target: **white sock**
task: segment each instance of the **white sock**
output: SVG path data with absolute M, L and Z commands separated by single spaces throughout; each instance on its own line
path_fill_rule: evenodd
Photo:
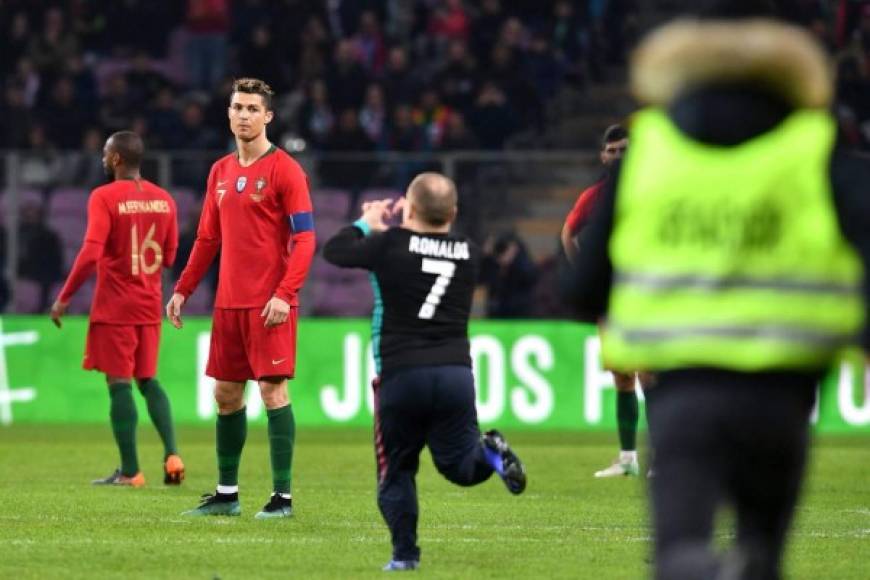
M 229 494 L 238 493 L 238 489 L 239 489 L 238 485 L 222 485 L 218 484 L 216 489 L 217 493 L 222 494 Z
M 624 464 L 637 462 L 637 451 L 635 450 L 628 451 L 622 450 L 619 455 L 619 461 Z
M 292 494 L 288 493 L 283 493 L 273 492 L 273 495 L 277 495 L 284 499 L 292 499 Z

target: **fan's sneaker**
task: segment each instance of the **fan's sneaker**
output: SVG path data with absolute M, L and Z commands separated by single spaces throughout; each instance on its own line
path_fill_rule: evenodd
M 126 476 L 122 474 L 120 469 L 116 469 L 112 474 L 105 478 L 93 480 L 92 485 L 102 485 L 125 486 L 137 488 L 143 487 L 146 483 L 143 473 L 141 471 L 132 476 Z
M 497 456 L 494 466 L 496 471 L 501 477 L 510 492 L 514 494 L 519 494 L 523 492 L 526 486 L 527 480 L 524 466 L 498 430 L 489 430 L 483 436 L 483 443 L 490 457 Z
M 630 461 L 624 462 L 618 459 L 610 466 L 602 470 L 595 472 L 594 476 L 597 478 L 604 478 L 626 476 L 637 476 L 639 472 L 639 465 L 636 458 Z
M 164 484 L 169 485 L 180 485 L 185 476 L 185 467 L 180 457 L 176 454 L 172 454 L 167 456 L 164 462 Z
M 202 494 L 200 505 L 193 509 L 184 512 L 180 515 L 191 516 L 241 516 L 241 510 L 238 498 L 238 493 L 226 494 L 215 493 L 215 494 Z
M 270 497 L 269 502 L 255 515 L 255 519 L 264 519 L 283 518 L 292 516 L 292 498 L 288 498 L 274 492 Z
M 419 560 L 392 560 L 381 569 L 384 571 L 411 571 L 419 569 Z

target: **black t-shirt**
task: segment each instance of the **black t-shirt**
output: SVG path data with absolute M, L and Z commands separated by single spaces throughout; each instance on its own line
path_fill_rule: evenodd
M 325 244 L 323 251 L 325 260 L 341 267 L 363 268 L 372 272 L 375 291 L 375 305 L 373 315 L 373 349 L 382 375 L 401 367 L 424 365 L 471 365 L 467 328 L 480 259 L 479 249 L 467 238 L 449 234 L 417 233 L 401 228 L 392 228 L 382 233 L 373 233 L 367 236 L 357 226 L 345 227 Z

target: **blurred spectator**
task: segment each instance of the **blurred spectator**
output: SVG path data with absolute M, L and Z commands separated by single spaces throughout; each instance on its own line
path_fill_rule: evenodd
M 469 122 L 483 149 L 502 149 L 507 139 L 514 131 L 517 125 L 515 116 L 507 102 L 505 95 L 498 86 L 490 82 L 484 85 L 479 95 L 476 103 L 469 115 Z
M 259 78 L 265 80 L 279 93 L 285 90 L 289 83 L 289 72 L 278 47 L 274 41 L 269 27 L 265 24 L 258 24 L 249 32 L 249 37 L 241 46 L 239 52 L 239 76 Z
M 357 108 L 362 104 L 367 78 L 364 71 L 357 61 L 352 43 L 348 40 L 342 40 L 337 43 L 334 53 L 334 62 L 327 72 L 326 80 L 331 104 L 335 110 L 342 110 L 350 108 Z
M 38 312 L 44 312 L 49 304 L 51 288 L 53 283 L 62 279 L 63 271 L 63 248 L 60 238 L 57 233 L 45 224 L 42 207 L 36 203 L 30 202 L 22 205 L 20 214 L 19 237 L 19 248 L 18 277 L 29 280 L 40 284 L 40 295 Z
M 24 101 L 27 106 L 32 108 L 36 103 L 42 85 L 42 81 L 39 73 L 34 66 L 32 61 L 27 58 L 21 58 L 16 65 L 16 70 L 9 80 L 10 83 L 19 85 L 23 92 Z
M 32 39 L 28 49 L 28 55 L 42 75 L 52 78 L 60 73 L 67 55 L 75 53 L 79 47 L 75 36 L 65 26 L 63 11 L 59 8 L 53 7 L 47 10 L 43 17 L 43 30 L 39 35 Z
M 398 46 L 392 48 L 389 52 L 387 65 L 383 80 L 387 100 L 391 108 L 399 104 L 413 104 L 420 87 L 419 81 L 409 65 L 409 60 L 407 50 Z
M 63 161 L 52 144 L 47 138 L 44 126 L 40 124 L 33 124 L 28 134 L 27 148 L 21 160 L 19 177 L 23 185 L 43 189 L 46 193 L 57 183 L 59 175 L 63 168 Z
M 474 59 L 468 52 L 466 43 L 461 41 L 452 41 L 448 48 L 447 61 L 436 77 L 436 83 L 444 98 L 445 103 L 451 107 L 467 111 L 472 105 L 476 94 L 479 75 L 477 64 Z
M 532 84 L 541 98 L 548 100 L 556 96 L 557 90 L 561 86 L 565 70 L 561 60 L 557 59 L 549 44 L 548 38 L 541 33 L 533 33 L 526 56 Z
M 433 14 L 430 18 L 429 31 L 436 41 L 445 44 L 452 40 L 467 41 L 471 27 L 471 20 L 463 4 L 463 0 L 444 0 L 437 5 Z
M 185 28 L 188 35 L 186 50 L 187 68 L 189 83 L 192 88 L 205 91 L 216 85 L 223 77 L 227 51 L 227 38 L 230 22 L 230 13 L 229 0 L 187 0 L 187 9 Z
M 32 124 L 32 117 L 31 112 L 25 101 L 23 89 L 15 83 L 9 83 L 5 91 L 3 105 L 0 109 L 0 149 L 6 148 L 10 149 L 23 148 L 28 145 L 30 131 Z
M 199 103 L 192 101 L 184 105 L 181 115 L 181 126 L 177 135 L 178 141 L 171 148 L 192 150 L 201 154 L 190 156 L 173 158 L 173 171 L 174 183 L 201 191 L 202 184 L 206 181 L 211 163 L 209 153 L 221 149 L 221 138 L 215 129 L 205 124 L 203 108 Z
M 104 138 L 100 130 L 95 127 L 90 127 L 85 131 L 80 148 L 66 155 L 64 175 L 60 180 L 66 184 L 79 186 L 90 189 L 106 182 L 106 176 L 102 161 L 102 149 Z
M 451 151 L 474 150 L 479 148 L 479 142 L 471 131 L 467 128 L 464 117 L 461 112 L 453 111 L 448 118 L 445 133 L 441 142 L 440 149 L 444 151 Z
M 324 184 L 330 187 L 344 188 L 352 192 L 352 200 L 351 207 L 356 208 L 356 201 L 360 191 L 370 184 L 374 171 L 374 164 L 370 161 L 355 159 L 347 160 L 327 157 L 320 165 L 320 176 Z M 360 126 L 356 109 L 348 108 L 340 113 L 338 123 L 330 135 L 326 144 L 325 151 L 332 153 L 365 153 L 374 151 L 375 145 L 365 132 Z
M 97 82 L 92 70 L 86 66 L 83 57 L 79 52 L 66 56 L 64 75 L 72 81 L 77 104 L 82 107 L 92 112 L 97 110 L 99 105 L 99 97 L 97 87 Z
M 171 87 L 166 86 L 159 91 L 152 106 L 147 113 L 147 119 L 151 134 L 149 149 L 170 149 L 183 143 L 180 133 L 181 127 L 181 118 L 175 106 L 175 94 Z M 226 107 L 223 107 L 223 119 L 226 120 Z
M 105 33 L 108 22 L 105 13 L 99 3 L 88 0 L 70 0 L 69 8 L 70 27 L 80 43 L 81 49 L 85 52 L 92 52 L 103 51 L 105 47 Z
M 100 120 L 103 127 L 110 133 L 128 129 L 135 111 L 135 105 L 126 79 L 122 74 L 117 74 L 110 79 L 107 91 L 102 100 L 100 111 Z
M 161 89 L 169 85 L 168 79 L 156 69 L 148 55 L 144 50 L 139 50 L 131 62 L 131 67 L 126 74 L 126 81 L 130 91 L 130 96 L 136 107 L 143 107 L 151 103 Z
M 360 111 L 359 117 L 359 121 L 362 128 L 371 141 L 377 146 L 382 149 L 385 144 L 388 119 L 388 114 L 383 89 L 379 84 L 373 83 L 368 86 L 364 104 Z
M 48 131 L 48 139 L 55 145 L 61 149 L 67 150 L 76 148 L 81 142 L 85 127 L 91 122 L 89 109 L 82 108 L 74 92 L 74 87 L 70 79 L 63 77 L 55 81 L 49 100 L 39 113 L 41 120 L 45 125 Z
M 330 40 L 328 32 L 324 24 L 319 18 L 313 16 L 307 21 L 300 38 L 300 42 L 298 62 L 298 80 L 303 86 L 317 78 L 321 78 L 326 74 L 328 57 L 330 50 Z
M 532 83 L 523 61 L 518 50 L 513 48 L 506 42 L 499 42 L 493 49 L 490 62 L 486 72 L 486 78 L 498 86 L 507 99 L 509 105 L 519 116 L 523 126 L 533 125 L 540 126 L 543 114 L 541 101 L 536 88 Z M 509 20 L 506 27 L 510 24 Z
M 370 9 L 361 13 L 358 29 L 352 40 L 355 51 L 364 69 L 371 75 L 379 75 L 383 69 L 386 58 L 386 49 L 380 23 L 375 12 Z
M 487 316 L 494 318 L 517 318 L 531 316 L 534 305 L 534 293 L 538 275 L 537 267 L 532 260 L 524 243 L 516 234 L 508 233 L 495 238 L 491 236 L 484 242 L 480 278 L 487 290 L 487 302 L 486 306 Z
M 25 56 L 29 45 L 31 41 L 31 28 L 29 19 L 24 11 L 14 13 L 8 27 L 4 27 L 0 32 L 0 69 L 5 73 L 13 69 L 21 58 Z
M 474 52 L 479 55 L 488 55 L 499 38 L 504 23 L 506 19 L 501 0 L 482 0 L 480 13 L 473 25 L 472 41 L 474 44 Z
M 328 96 L 326 83 L 321 78 L 311 82 L 308 88 L 308 94 L 299 111 L 297 122 L 300 134 L 308 143 L 312 149 L 323 149 L 333 129 L 335 122 L 334 114 Z
M 418 105 L 414 110 L 414 123 L 421 128 L 424 139 L 423 143 L 426 150 L 438 147 L 443 136 L 451 109 L 441 103 L 438 91 L 433 88 L 427 88 L 421 94 Z
M 393 151 L 406 152 L 414 152 L 421 151 L 424 146 L 424 135 L 418 126 L 414 122 L 413 112 L 410 106 L 402 104 L 395 107 L 392 117 L 392 123 L 389 131 L 388 144 L 388 148 Z

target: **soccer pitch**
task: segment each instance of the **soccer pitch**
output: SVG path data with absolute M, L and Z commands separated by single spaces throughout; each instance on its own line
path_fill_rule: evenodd
M 162 485 L 161 450 L 146 418 L 140 421 L 140 458 L 149 486 L 140 490 L 91 487 L 90 479 L 108 474 L 116 465 L 110 427 L 20 426 L 0 429 L 0 578 L 346 578 L 383 577 L 380 567 L 390 558 L 389 536 L 375 505 L 374 459 L 369 431 L 299 429 L 294 470 L 294 519 L 258 522 L 252 517 L 271 491 L 266 429 L 250 428 L 241 468 L 242 518 L 180 518 L 179 513 L 196 505 L 200 494 L 212 490 L 215 480 L 213 429 L 183 428 L 178 436 L 189 477 L 179 489 Z M 458 488 L 441 479 L 425 453 L 418 482 L 421 506 L 420 537 L 422 565 L 418 575 L 435 578 L 645 578 L 649 572 L 650 531 L 646 519 L 645 479 L 596 480 L 590 475 L 614 456 L 615 435 L 506 433 L 527 466 L 530 483 L 524 496 L 510 496 L 496 477 L 476 488 Z M 866 438 L 830 437 L 816 439 L 808 480 L 787 553 L 786 578 L 867 579 L 870 566 L 870 445 Z

